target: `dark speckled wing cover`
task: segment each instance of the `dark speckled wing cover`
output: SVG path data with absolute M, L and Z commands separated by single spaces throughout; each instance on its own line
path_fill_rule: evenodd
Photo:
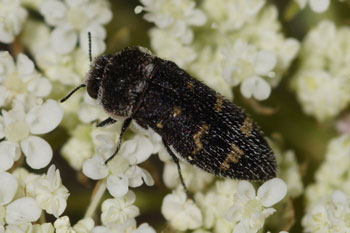
M 266 180 L 276 176 L 276 164 L 274 156 L 262 133 L 256 125 L 241 109 L 202 83 L 192 77 L 172 62 L 156 58 L 154 71 L 147 90 L 144 95 L 142 103 L 134 118 L 140 126 L 153 128 L 176 153 L 189 163 L 219 176 L 241 179 L 258 180 Z

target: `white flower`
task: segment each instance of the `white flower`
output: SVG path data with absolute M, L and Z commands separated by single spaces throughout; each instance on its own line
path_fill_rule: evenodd
M 60 174 L 58 169 L 56 170 L 55 166 L 52 164 L 48 170 L 47 175 L 42 176 L 36 183 L 36 199 L 42 209 L 44 209 L 47 213 L 52 214 L 57 218 L 62 214 L 65 209 L 67 205 L 67 201 L 69 194 L 68 189 L 62 185 Z
M 227 179 L 223 181 L 216 181 L 215 186 L 205 193 L 196 192 L 195 196 L 195 200 L 202 212 L 203 216 L 203 226 L 207 229 L 213 229 L 217 232 L 230 233 L 232 232 L 236 224 L 225 219 L 225 215 L 228 211 L 233 202 L 234 196 L 237 190 L 238 181 Z
M 194 192 L 203 190 L 206 187 L 213 181 L 215 175 L 205 172 L 198 168 L 186 163 L 180 162 L 181 172 L 186 185 L 189 191 Z M 172 161 L 166 163 L 163 172 L 163 178 L 165 185 L 169 188 L 173 189 L 180 184 L 180 180 L 178 172 L 177 165 Z
M 238 192 L 234 196 L 234 203 L 228 212 L 226 218 L 230 221 L 238 223 L 234 230 L 234 233 L 245 232 L 256 232 L 263 227 L 264 222 L 266 218 L 275 212 L 274 208 L 268 208 L 280 201 L 284 198 L 287 192 L 287 186 L 282 180 L 278 178 L 274 178 L 264 183 L 258 190 L 256 195 L 253 185 L 247 181 L 240 181 L 238 185 Z
M 129 218 L 134 218 L 139 215 L 139 209 L 135 206 L 132 204 L 134 203 L 136 198 L 134 193 L 130 190 L 127 194 L 120 198 L 109 199 L 105 200 L 102 204 L 102 210 L 101 219 L 104 225 L 116 224 L 120 224 L 126 222 Z
M 140 225 L 137 229 L 132 232 L 133 233 L 156 233 L 156 232 L 151 226 L 150 227 L 148 223 L 144 223 Z
M 24 222 L 26 223 L 18 224 L 7 224 L 5 232 L 8 233 L 21 233 L 32 232 L 33 230 L 33 225 L 29 222 Z
M 36 183 L 40 178 L 41 176 L 37 174 L 28 172 L 26 169 L 20 167 L 13 171 L 13 175 L 17 178 L 18 182 L 18 188 L 16 194 L 18 196 L 24 196 L 31 197 L 35 199 L 36 193 Z
M 79 42 L 84 51 L 88 52 L 88 44 L 87 33 L 91 31 L 92 39 L 92 53 L 94 57 L 102 53 L 105 49 L 105 45 L 104 40 L 106 36 L 106 30 L 101 26 L 111 21 L 112 15 L 107 1 L 83 0 L 82 1 L 76 0 L 64 1 L 64 2 L 56 0 L 45 0 L 41 6 L 40 11 L 48 24 L 55 27 L 51 34 L 51 43 L 56 52 L 63 54 L 69 53 L 74 50 L 74 49 Z
M 34 106 L 26 109 L 23 103 L 16 101 L 14 108 L 9 111 L 2 110 L 2 116 L 0 119 L 4 124 L 4 128 L 3 132 L 6 140 L 1 142 L 0 143 L 0 160 L 2 164 L 7 164 L 7 166 L 2 168 L 6 170 L 12 167 L 14 161 L 19 160 L 19 149 L 20 147 L 26 157 L 27 164 L 34 169 L 39 169 L 48 165 L 52 157 L 52 150 L 50 145 L 43 139 L 37 136 L 33 136 L 30 134 L 44 134 L 49 132 L 56 128 L 62 119 L 63 115 L 63 111 L 56 101 L 52 100 L 48 100 L 45 102 Z M 7 152 L 10 156 L 6 155 Z
M 84 50 L 80 48 L 76 48 L 71 52 L 67 54 L 61 54 L 55 51 L 52 47 L 47 47 L 38 51 L 35 54 L 36 61 L 43 72 L 50 80 L 59 82 L 64 85 L 76 86 L 82 83 L 87 72 L 89 68 L 89 56 L 85 53 L 89 50 Z
M 293 85 L 303 109 L 307 114 L 315 116 L 317 120 L 322 121 L 334 117 L 350 103 L 350 94 L 349 90 L 350 84 L 350 77 L 348 68 L 349 60 L 350 47 L 347 45 L 350 38 L 350 27 L 337 28 L 333 22 L 329 21 L 321 21 L 315 28 L 310 31 L 304 40 L 300 56 L 300 67 L 293 79 Z
M 57 233 L 89 233 L 94 227 L 94 223 L 93 219 L 89 218 L 85 218 L 80 220 L 72 227 L 71 226 L 70 221 L 68 216 L 63 216 L 59 218 L 54 222 L 54 226 Z
M 107 176 L 108 174 L 108 169 L 106 165 L 105 164 L 105 160 L 100 156 L 97 155 L 93 157 L 92 158 L 85 161 L 82 168 L 83 173 L 90 178 L 96 180 L 101 179 Z
M 36 97 L 46 97 L 51 91 L 51 84 L 49 80 L 43 77 L 35 70 L 34 63 L 25 55 L 21 53 L 18 55 L 16 65 L 11 55 L 6 51 L 2 51 L 4 52 L 0 52 L 0 90 L 2 90 L 2 94 L 0 97 L 0 107 L 8 106 L 14 98 L 18 98 L 22 95 L 32 95 Z
M 14 39 L 20 32 L 25 21 L 27 17 L 27 11 L 20 5 L 21 1 L 19 0 L 1 0 L 0 3 L 0 42 L 5 43 L 11 43 Z
M 68 162 L 75 170 L 79 170 L 83 168 L 83 163 L 88 159 L 92 157 L 94 153 L 93 140 L 92 142 L 91 134 L 93 126 L 91 124 L 85 125 L 80 123 L 73 131 L 70 138 L 63 147 L 61 152 L 63 156 Z
M 348 185 L 350 177 L 350 158 L 349 154 L 350 148 L 350 133 L 347 133 L 331 140 L 328 145 L 326 154 L 324 162 L 321 165 L 316 172 L 315 177 L 316 182 L 308 186 L 306 192 L 306 197 L 308 206 L 311 206 L 315 203 L 319 202 L 319 200 L 328 195 L 336 189 L 342 190 L 342 191 L 350 195 L 350 185 Z
M 14 197 L 16 193 L 18 186 L 18 182 L 16 178 L 16 177 L 9 173 L 5 172 L 0 172 L 0 205 L 5 205 L 9 203 Z
M 50 223 L 44 223 L 42 224 L 35 224 L 31 227 L 33 227 L 33 233 L 54 233 L 54 228 L 52 224 Z
M 192 41 L 193 37 L 193 33 L 190 26 L 200 26 L 204 25 L 206 21 L 206 17 L 204 13 L 200 10 L 195 8 L 195 2 L 187 0 L 183 0 L 173 1 L 170 0 L 158 1 L 141 0 L 141 3 L 145 6 L 140 8 L 140 5 L 136 10 L 138 13 L 141 10 L 148 12 L 144 16 L 145 19 L 150 22 L 154 22 L 159 28 L 163 29 L 167 28 L 172 36 L 182 39 L 181 40 L 184 44 L 188 44 Z
M 151 40 L 151 45 L 154 50 L 157 51 L 157 55 L 163 58 L 165 58 L 175 62 L 179 66 L 183 68 L 187 64 L 193 62 L 197 56 L 195 49 L 189 45 L 184 44 L 175 37 L 169 32 L 167 30 L 163 30 L 156 28 L 152 28 L 149 32 Z
M 270 84 L 261 77 L 274 78 L 275 76 L 273 69 L 275 68 L 277 61 L 276 55 L 273 51 L 265 50 L 258 51 L 256 47 L 249 44 L 243 40 L 238 39 L 231 48 L 222 48 L 222 53 L 224 57 L 223 68 L 224 76 L 227 82 L 232 85 L 235 86 L 242 82 L 241 87 L 241 93 L 247 98 L 254 97 L 258 100 L 263 100 L 269 97 L 271 90 Z
M 350 212 L 350 196 L 346 196 L 344 192 L 337 190 L 330 195 L 325 196 L 316 203 L 309 209 L 305 215 L 302 220 L 302 224 L 305 232 L 330 232 L 334 233 L 341 232 L 349 232 L 350 230 L 349 220 Z
M 330 4 L 330 0 L 295 0 L 302 9 L 305 8 L 306 4 L 309 4 L 311 9 L 315 12 L 317 13 L 321 13 L 326 11 L 328 8 Z
M 93 179 L 100 179 L 105 178 L 108 174 L 107 181 L 107 188 L 112 196 L 117 197 L 121 197 L 129 191 L 128 187 L 139 187 L 144 183 L 149 186 L 153 186 L 154 182 L 149 172 L 144 169 L 137 166 L 137 164 L 144 162 L 153 153 L 153 145 L 147 137 L 140 135 L 135 135 L 132 139 L 128 140 L 123 143 L 119 152 L 115 157 L 115 158 L 108 163 L 108 169 L 105 163 L 106 159 L 113 153 L 104 153 L 109 156 L 105 158 L 99 155 L 97 155 L 83 163 L 83 171 L 85 175 Z M 114 145 L 112 150 L 106 150 L 111 152 L 115 150 Z
M 83 101 L 81 104 L 79 111 L 79 119 L 84 123 L 88 123 L 92 122 L 96 120 L 102 119 L 106 119 L 108 117 L 106 113 L 105 112 L 101 110 L 100 106 L 97 104 L 97 100 L 94 99 L 89 96 L 87 92 L 84 93 Z
M 185 231 L 189 229 L 194 229 L 200 227 L 202 224 L 202 215 L 199 209 L 192 200 L 188 199 L 186 195 L 182 190 L 178 188 L 178 189 L 173 191 L 172 194 L 168 194 L 163 200 L 161 211 L 164 217 L 169 221 L 171 226 L 175 229 L 181 231 Z
M 231 31 L 240 29 L 245 24 L 258 14 L 261 9 L 265 4 L 265 0 L 252 1 L 240 0 L 221 0 L 217 1 L 205 0 L 203 4 L 203 8 L 213 22 L 215 22 L 222 31 Z
M 39 218 L 41 214 L 41 209 L 38 204 L 33 198 L 28 197 L 24 197 L 16 200 L 12 202 L 7 206 L 6 211 L 6 222 L 9 224 L 20 224 L 28 222 L 33 222 L 39 219 Z

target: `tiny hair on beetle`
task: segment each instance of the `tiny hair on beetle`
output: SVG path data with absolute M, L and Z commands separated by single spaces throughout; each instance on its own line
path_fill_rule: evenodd
M 116 123 L 120 119 L 124 120 L 116 150 L 104 163 L 108 163 L 119 151 L 123 135 L 129 126 L 131 122 L 147 130 L 150 129 L 159 135 L 167 151 L 177 166 L 181 183 L 187 193 L 186 186 L 182 177 L 179 159 L 214 175 L 222 177 L 255 181 L 267 180 L 276 177 L 277 167 L 275 157 L 262 132 L 259 127 L 242 109 L 231 102 L 222 95 L 196 79 L 171 61 L 165 60 L 154 55 L 146 48 L 135 46 L 126 48 L 115 54 L 108 54 L 99 56 L 92 61 L 91 52 L 91 35 L 89 32 L 89 57 L 92 62 L 84 83 L 75 88 L 61 102 L 66 101 L 74 92 L 83 87 L 87 87 L 87 92 L 90 97 L 96 100 L 99 106 L 110 116 L 96 125 L 100 127 Z

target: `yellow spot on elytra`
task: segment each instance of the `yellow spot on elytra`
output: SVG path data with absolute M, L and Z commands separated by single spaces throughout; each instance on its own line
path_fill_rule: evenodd
M 159 128 L 163 128 L 163 126 L 162 122 L 159 122 L 155 125 Z
M 216 102 L 215 107 L 216 111 L 221 112 L 222 110 L 223 105 L 224 101 L 222 96 L 221 95 L 217 93 L 216 96 Z
M 233 143 L 231 145 L 231 149 L 223 163 L 221 165 L 221 169 L 222 169 L 226 170 L 230 168 L 230 164 L 231 162 L 236 164 L 237 163 L 238 163 L 240 159 L 244 154 L 243 150 L 241 150 L 238 146 Z
M 247 137 L 251 136 L 251 133 L 253 129 L 253 124 L 252 120 L 248 117 L 247 116 L 244 120 L 244 121 L 240 128 L 241 132 L 247 136 Z
M 187 87 L 191 90 L 195 89 L 194 88 L 194 82 L 192 81 L 188 81 L 187 83 Z
M 173 116 L 175 117 L 179 116 L 182 112 L 182 109 L 179 107 L 175 106 L 173 110 Z
M 193 137 L 196 147 L 192 153 L 195 154 L 203 148 L 203 143 L 202 145 L 201 139 L 203 136 L 203 134 L 209 130 L 209 126 L 205 124 L 203 124 L 200 128 L 193 136 Z

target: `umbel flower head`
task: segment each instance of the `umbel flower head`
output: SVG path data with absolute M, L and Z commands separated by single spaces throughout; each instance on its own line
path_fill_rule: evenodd
M 6 139 L 0 142 L 0 170 L 6 171 L 12 167 L 14 161 L 18 160 L 22 151 L 26 157 L 27 164 L 34 169 L 39 169 L 48 165 L 52 158 L 53 153 L 50 145 L 43 139 L 37 135 L 45 134 L 56 128 L 62 119 L 63 115 L 63 111 L 56 101 L 52 100 L 46 100 L 48 101 L 39 103 L 27 109 L 22 102 L 17 101 L 12 109 L 8 111 L 2 109 L 2 116 L 0 116 L 0 137 Z

